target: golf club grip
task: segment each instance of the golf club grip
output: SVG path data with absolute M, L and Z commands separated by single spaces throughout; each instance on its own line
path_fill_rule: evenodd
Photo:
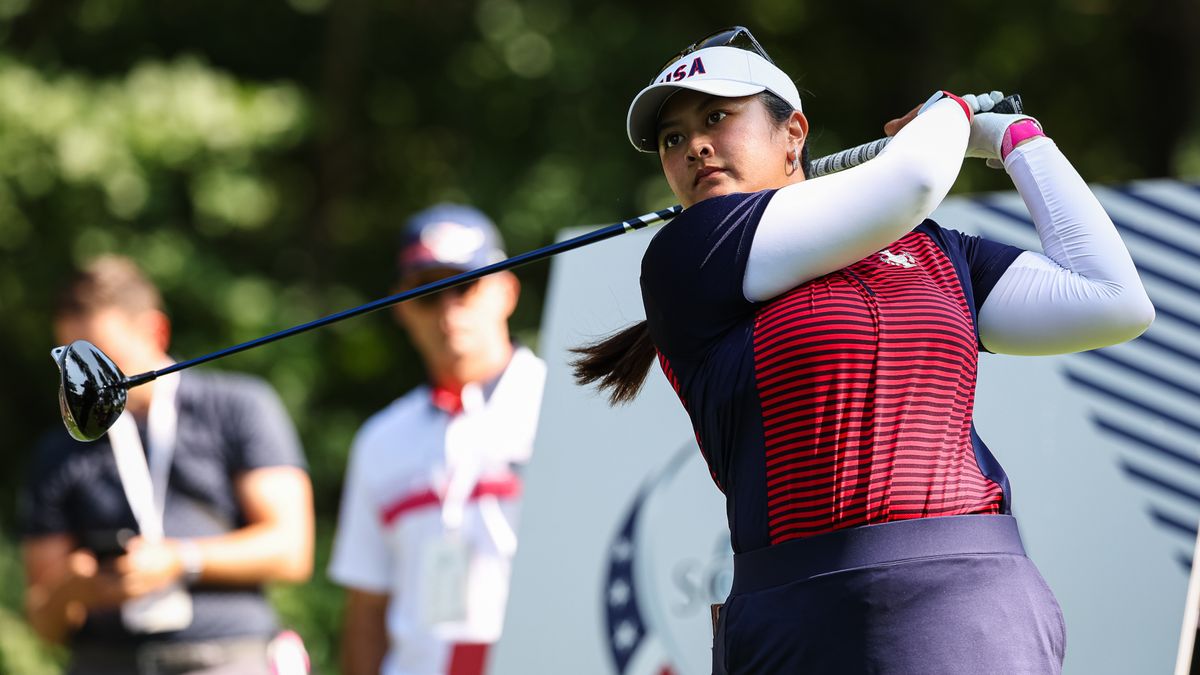
M 844 150 L 818 159 L 810 162 L 809 171 L 809 177 L 819 177 L 840 171 L 860 165 L 874 158 L 888 145 L 892 137 L 885 137 Z M 1023 105 L 1019 95 L 1015 94 L 1004 98 L 995 105 L 988 113 L 1019 114 L 1023 112 Z

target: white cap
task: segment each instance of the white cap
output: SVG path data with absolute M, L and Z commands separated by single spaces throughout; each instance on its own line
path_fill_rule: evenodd
M 627 134 L 634 147 L 643 152 L 657 152 L 657 120 L 663 106 L 670 97 L 681 89 L 689 89 L 723 97 L 742 97 L 768 91 L 788 102 L 796 110 L 802 110 L 798 89 L 787 74 L 756 52 L 733 47 L 717 46 L 692 52 L 672 63 L 658 75 L 654 83 L 643 89 L 634 99 L 629 109 L 627 119 Z

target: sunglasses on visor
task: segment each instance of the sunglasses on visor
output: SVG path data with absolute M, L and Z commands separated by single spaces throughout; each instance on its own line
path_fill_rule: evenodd
M 657 71 L 660 74 L 672 64 L 691 53 L 710 47 L 727 46 L 754 52 L 774 65 L 773 61 L 747 28 L 740 26 L 734 26 L 714 33 L 684 48 L 665 62 Z M 659 79 L 657 74 L 650 82 L 652 86 Z

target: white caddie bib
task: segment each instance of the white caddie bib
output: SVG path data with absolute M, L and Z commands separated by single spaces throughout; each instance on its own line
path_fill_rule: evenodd
M 122 486 L 143 538 L 150 541 L 159 541 L 164 537 L 163 520 L 169 471 L 176 445 L 177 412 L 175 398 L 180 375 L 173 373 L 156 380 L 147 422 L 149 453 L 145 452 L 135 422 L 126 411 L 121 414 L 108 433 Z M 182 630 L 191 624 L 193 616 L 191 596 L 180 581 L 157 591 L 125 602 L 121 608 L 123 622 L 130 631 L 137 633 L 152 633 Z
M 469 544 L 454 535 L 448 535 L 429 544 L 423 553 L 422 576 L 427 582 L 422 589 L 422 618 L 425 624 L 431 627 L 447 624 L 466 622 L 468 614 L 468 583 L 471 554 Z

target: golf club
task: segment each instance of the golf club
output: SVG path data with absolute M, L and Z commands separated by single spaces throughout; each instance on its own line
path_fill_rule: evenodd
M 72 437 L 80 441 L 96 440 L 106 432 L 125 409 L 128 389 L 150 382 L 160 377 L 346 319 L 441 291 L 456 285 L 472 281 L 493 273 L 514 268 L 671 219 L 684 210 L 678 205 L 610 225 L 594 231 L 495 263 L 398 293 L 346 310 L 193 359 L 175 363 L 164 368 L 126 377 L 108 356 L 90 342 L 81 339 L 50 351 L 60 371 L 59 404 L 63 423 Z M 817 177 L 856 166 L 876 157 L 891 139 L 884 138 L 854 147 L 811 162 L 809 176 Z M 1019 96 L 1013 95 L 1001 100 L 990 112 L 1019 113 L 1023 110 Z

